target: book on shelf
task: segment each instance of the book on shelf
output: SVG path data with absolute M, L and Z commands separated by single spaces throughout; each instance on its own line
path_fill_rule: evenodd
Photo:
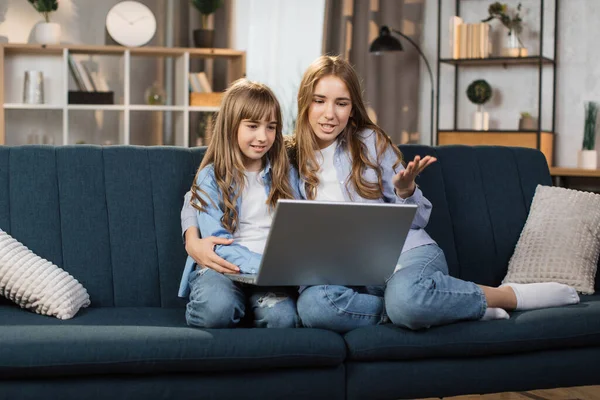
M 103 76 L 96 71 L 92 71 L 84 64 L 72 55 L 68 55 L 68 60 L 69 68 L 79 91 L 88 92 L 109 92 L 110 90 L 106 81 Z
M 191 92 L 202 93 L 213 93 L 212 87 L 205 72 L 192 73 L 190 72 L 188 77 L 190 89 Z
M 475 58 L 488 58 L 491 52 L 490 29 L 490 24 L 481 22 L 479 23 L 464 23 L 461 17 L 451 16 L 449 22 L 450 56 L 452 59 Z

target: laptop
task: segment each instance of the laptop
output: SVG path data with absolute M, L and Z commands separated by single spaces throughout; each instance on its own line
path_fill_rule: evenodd
M 350 286 L 383 285 L 393 272 L 396 266 L 418 206 L 382 203 L 327 202 L 300 200 L 279 200 L 275 209 L 271 228 L 266 243 L 258 274 L 226 274 L 230 279 L 244 283 L 262 286 L 296 286 L 328 284 Z

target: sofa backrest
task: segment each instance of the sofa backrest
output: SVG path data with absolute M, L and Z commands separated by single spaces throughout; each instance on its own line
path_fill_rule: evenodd
M 104 147 L 82 145 L 58 147 L 42 146 L 0 147 L 0 226 L 39 255 L 59 265 L 81 281 L 90 293 L 93 306 L 133 307 L 137 306 L 180 307 L 186 303 L 176 295 L 186 256 L 181 238 L 180 217 L 183 196 L 190 186 L 205 149 L 197 148 L 116 146 Z M 551 185 L 550 175 L 543 155 L 539 151 L 518 148 L 449 146 L 437 147 L 407 145 L 400 147 L 407 160 L 417 155 L 433 154 L 440 160 L 422 173 L 417 182 L 434 206 L 427 230 L 444 250 L 452 275 L 487 285 L 498 285 L 506 273 L 507 265 L 526 219 L 537 184 Z
M 59 147 L 43 146 L 0 147 L 0 228 L 12 235 L 40 256 L 52 261 L 72 274 L 87 288 L 94 306 L 132 307 L 137 306 L 174 307 L 185 304 L 176 295 L 186 256 L 181 238 L 180 213 L 184 194 L 190 186 L 205 149 L 196 148 L 115 146 L 105 147 L 80 145 Z
M 416 181 L 433 205 L 432 215 L 426 229 L 444 250 L 451 275 L 481 284 L 497 286 L 506 274 L 508 264 L 527 217 L 537 184 L 552 185 L 551 179 L 546 161 L 542 153 L 533 149 L 490 146 L 469 147 L 465 146 L 443 146 L 434 148 L 415 145 L 400 146 L 406 160 L 412 160 L 415 155 L 434 155 L 439 161 L 427 168 Z

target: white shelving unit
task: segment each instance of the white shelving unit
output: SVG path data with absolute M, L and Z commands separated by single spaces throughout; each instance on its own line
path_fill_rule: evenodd
M 219 107 L 209 106 L 190 106 L 189 101 L 188 74 L 190 70 L 190 58 L 214 59 L 223 58 L 227 60 L 227 81 L 229 82 L 245 76 L 245 52 L 225 49 L 169 48 L 152 47 L 130 48 L 118 46 L 97 46 L 63 45 L 47 46 L 27 44 L 2 44 L 0 48 L 0 93 L 0 145 L 24 142 L 22 137 L 14 138 L 10 135 L 23 135 L 27 132 L 12 132 L 12 113 L 26 113 L 24 119 L 33 126 L 37 124 L 47 131 L 55 130 L 56 121 L 60 121 L 60 133 L 53 132 L 55 144 L 75 144 L 75 140 L 69 132 L 74 128 L 86 129 L 86 125 L 78 127 L 71 117 L 88 113 L 91 119 L 102 120 L 102 124 L 118 123 L 118 140 L 110 142 L 117 144 L 131 144 L 131 126 L 130 122 L 132 113 L 148 113 L 149 117 L 172 111 L 175 145 L 189 147 L 190 112 L 211 112 L 218 111 Z M 123 93 L 114 93 L 115 105 L 93 104 L 67 104 L 70 74 L 68 60 L 70 55 L 83 55 L 116 56 L 120 59 Z M 137 57 L 170 57 L 174 58 L 175 83 L 172 104 L 166 105 L 152 105 L 132 103 L 132 58 Z M 45 104 L 22 104 L 24 77 L 25 70 L 42 70 L 44 78 L 44 90 Z M 146 89 L 137 87 L 135 92 L 136 98 L 143 98 L 138 94 Z M 151 123 L 159 123 L 160 117 Z M 162 144 L 157 141 L 151 144 Z

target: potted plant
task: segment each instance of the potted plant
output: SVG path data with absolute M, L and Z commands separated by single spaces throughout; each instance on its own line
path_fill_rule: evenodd
M 582 149 L 579 153 L 578 162 L 578 167 L 585 169 L 597 169 L 597 151 L 595 150 L 596 128 L 596 121 L 598 109 L 600 104 L 595 102 L 585 102 L 585 116 L 584 127 L 583 144 Z
M 537 130 L 537 119 L 532 116 L 529 112 L 521 112 L 520 115 L 519 125 L 518 129 L 521 131 L 533 130 Z
M 42 44 L 59 44 L 60 42 L 61 28 L 59 24 L 50 22 L 50 14 L 58 9 L 58 0 L 28 0 L 35 10 L 44 16 L 44 22 L 40 22 L 34 27 L 33 38 L 35 42 Z
M 483 106 L 491 97 L 492 93 L 492 89 L 488 82 L 484 80 L 474 80 L 468 87 L 466 93 L 468 98 L 472 103 L 477 105 L 477 110 L 474 114 L 473 125 L 473 130 L 482 130 L 487 131 L 489 128 L 489 114 L 483 110 Z
M 201 28 L 193 31 L 194 42 L 196 47 L 201 48 L 210 48 L 214 47 L 214 30 L 208 28 L 208 22 L 209 16 L 215 12 L 218 8 L 222 6 L 223 2 L 222 0 L 191 0 L 192 5 L 201 13 Z
M 520 2 L 516 8 L 516 12 L 509 16 L 507 4 L 503 4 L 499 2 L 495 2 L 489 6 L 488 10 L 489 16 L 481 22 L 488 22 L 494 19 L 498 19 L 508 30 L 508 34 L 506 43 L 502 50 L 502 55 L 509 57 L 523 57 L 527 56 L 527 50 L 523 44 L 520 37 L 523 28 L 522 23 L 523 21 L 520 15 L 522 5 Z

